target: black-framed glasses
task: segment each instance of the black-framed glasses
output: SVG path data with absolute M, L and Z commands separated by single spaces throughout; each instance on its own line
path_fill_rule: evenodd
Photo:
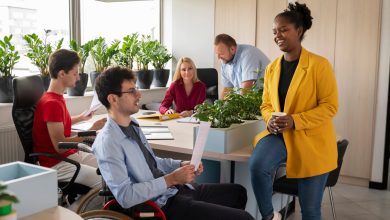
M 114 91 L 113 93 L 118 95 L 121 94 L 127 93 L 132 95 L 135 96 L 139 90 L 138 91 L 138 87 L 134 87 L 136 88 L 131 88 L 126 91 Z

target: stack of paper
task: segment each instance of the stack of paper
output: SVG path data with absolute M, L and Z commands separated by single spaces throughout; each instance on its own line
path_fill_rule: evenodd
M 140 127 L 145 136 L 147 140 L 172 140 L 174 139 L 172 134 L 168 128 L 167 126 L 142 126 Z

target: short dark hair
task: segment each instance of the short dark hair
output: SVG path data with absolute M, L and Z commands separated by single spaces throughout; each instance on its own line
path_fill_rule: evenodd
M 122 83 L 126 80 L 131 81 L 136 81 L 136 78 L 133 72 L 129 69 L 121 67 L 111 67 L 106 70 L 100 74 L 99 75 L 96 80 L 95 88 L 99 101 L 108 109 L 110 109 L 110 104 L 107 99 L 108 95 L 112 94 L 116 94 L 119 96 L 123 95 L 121 94 L 116 92 L 121 91 L 122 87 Z
M 50 55 L 48 63 L 50 76 L 54 79 L 57 79 L 59 71 L 64 70 L 66 73 L 72 69 L 76 65 L 80 63 L 80 58 L 76 52 L 70 50 L 64 49 L 59 49 L 54 52 Z
M 237 45 L 237 44 L 234 38 L 233 39 L 230 35 L 226 34 L 220 34 L 216 36 L 214 41 L 214 45 L 216 45 L 220 43 L 222 43 L 229 47 L 229 48 L 233 46 L 236 47 Z
M 289 23 L 294 24 L 296 28 L 301 27 L 302 27 L 303 31 L 302 35 L 300 36 L 300 40 L 302 41 L 304 37 L 305 32 L 311 28 L 312 24 L 312 18 L 310 9 L 305 5 L 307 4 L 301 4 L 297 2 L 293 3 L 289 3 L 288 8 L 282 12 L 277 15 L 276 18 L 278 17 L 282 17 L 286 19 Z

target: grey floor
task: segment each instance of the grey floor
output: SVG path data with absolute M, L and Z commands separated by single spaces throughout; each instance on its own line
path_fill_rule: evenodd
M 379 190 L 369 189 L 366 187 L 361 187 L 343 184 L 338 184 L 332 188 L 337 217 L 338 220 L 386 220 L 390 219 L 390 191 L 386 190 Z M 333 220 L 330 203 L 328 194 L 328 190 L 325 190 L 322 206 L 322 219 L 327 220 Z M 289 220 L 300 220 L 301 218 L 299 203 L 297 200 L 296 205 L 296 211 L 287 218 Z

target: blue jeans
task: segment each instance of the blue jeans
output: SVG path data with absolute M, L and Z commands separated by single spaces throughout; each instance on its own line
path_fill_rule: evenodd
M 287 157 L 287 153 L 284 141 L 282 135 L 272 135 L 272 134 L 263 138 L 257 143 L 256 147 L 252 153 L 249 163 L 252 185 L 260 212 L 265 220 L 273 214 L 272 198 L 273 186 L 273 177 L 277 168 L 280 164 L 285 162 Z M 328 175 L 328 173 L 317 176 L 297 179 L 298 183 L 298 195 L 302 213 L 302 220 L 321 220 L 321 205 L 324 189 Z

